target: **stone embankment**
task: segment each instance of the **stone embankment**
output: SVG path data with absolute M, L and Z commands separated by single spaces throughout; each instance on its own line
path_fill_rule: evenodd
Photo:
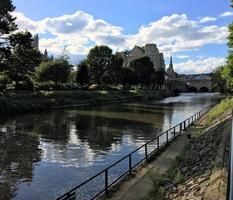
M 229 138 L 229 134 L 231 126 L 231 120 L 228 115 L 222 122 L 218 122 L 214 125 L 206 130 L 203 130 L 202 125 L 196 126 L 187 131 L 192 132 L 193 136 L 192 140 L 191 140 L 187 150 L 181 159 L 176 165 L 174 170 L 179 170 L 179 178 L 171 179 L 167 182 L 163 188 L 164 199 L 169 200 L 221 200 L 226 198 L 227 176 L 228 158 Z

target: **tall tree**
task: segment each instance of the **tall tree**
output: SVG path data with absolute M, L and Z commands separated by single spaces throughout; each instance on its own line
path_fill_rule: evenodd
M 165 81 L 165 71 L 163 69 L 159 69 L 159 70 L 155 72 L 155 80 L 156 84 L 159 88 L 159 90 L 164 83 Z
M 138 81 L 138 82 L 142 87 L 143 88 L 145 86 L 149 86 L 153 81 L 154 69 L 155 71 L 154 66 L 152 62 L 149 57 L 143 57 L 136 59 L 130 62 L 130 67 L 135 73 L 137 77 Z
M 10 68 L 9 66 L 8 75 L 11 80 L 15 82 L 15 88 L 19 90 L 21 84 L 26 85 L 30 83 L 31 83 L 31 78 L 35 69 L 35 68 L 41 61 L 41 54 L 38 50 L 33 47 L 32 42 L 32 37 L 31 33 L 27 32 L 19 32 L 15 34 L 10 35 L 10 45 L 12 49 L 12 59 Z
M 224 81 L 225 79 L 225 89 L 229 92 L 233 92 L 233 24 L 232 22 L 229 26 L 229 32 L 228 41 L 229 53 L 226 60 L 226 65 L 222 68 L 221 69 L 221 77 Z M 232 4 L 231 7 L 233 7 L 233 0 L 232 0 Z
M 81 85 L 88 84 L 89 82 L 89 73 L 87 64 L 85 60 L 81 62 L 78 66 L 76 80 L 77 83 Z
M 11 14 L 15 9 L 15 5 L 14 7 L 11 0 L 1 0 L 0 7 L 0 85 L 4 87 L 5 87 L 6 84 L 8 79 L 7 75 L 5 72 L 10 64 L 11 52 L 9 45 L 9 41 L 7 37 L 6 36 L 4 37 L 5 34 L 8 34 L 17 29 L 17 25 L 15 23 L 15 18 Z
M 105 77 L 105 81 L 107 76 L 108 78 L 108 70 L 110 67 L 112 63 L 112 51 L 109 47 L 105 46 L 96 46 L 90 50 L 86 60 L 90 71 L 90 76 L 91 80 L 93 83 L 102 84 L 104 83 L 104 81 L 103 77 Z
M 17 25 L 15 23 L 15 18 L 10 14 L 15 10 L 15 6 L 13 5 L 11 0 L 1 0 L 0 7 L 0 36 L 4 34 L 9 34 L 11 32 L 16 30 L 17 29 Z

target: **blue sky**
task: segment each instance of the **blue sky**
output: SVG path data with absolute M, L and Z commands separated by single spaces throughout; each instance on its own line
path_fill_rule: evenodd
M 232 22 L 233 15 L 233 11 L 230 6 L 230 1 L 226 0 L 120 0 L 39 0 L 12 0 L 16 7 L 15 15 L 21 30 L 27 29 L 34 33 L 39 33 L 40 39 L 40 47 L 42 51 L 46 48 L 55 55 L 61 53 L 62 49 L 67 46 L 72 62 L 76 63 L 87 54 L 88 50 L 95 45 L 105 44 L 110 46 L 114 51 L 118 51 L 131 48 L 135 45 L 143 45 L 150 42 L 156 43 L 161 51 L 165 54 L 166 61 L 167 63 L 170 52 L 173 52 L 175 70 L 180 73 L 192 73 L 209 72 L 215 69 L 219 65 L 224 64 L 224 58 L 227 53 L 226 38 L 228 34 L 227 25 Z

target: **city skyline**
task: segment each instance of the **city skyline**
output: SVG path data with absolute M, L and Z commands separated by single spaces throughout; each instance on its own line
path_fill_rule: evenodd
M 119 51 L 132 49 L 134 45 L 144 46 L 147 43 L 154 43 L 158 45 L 159 50 L 165 54 L 166 64 L 169 65 L 169 56 L 172 51 L 173 54 L 175 70 L 179 73 L 204 73 L 213 71 L 218 66 L 224 64 L 225 57 L 227 53 L 226 39 L 228 34 L 228 25 L 231 21 L 233 14 L 228 1 L 218 4 L 219 0 L 208 0 L 204 2 L 193 0 L 188 3 L 183 0 L 169 0 L 165 2 L 161 0 L 157 0 L 144 2 L 136 1 L 116 1 L 108 0 L 98 1 L 94 0 L 90 1 L 53 1 L 47 2 L 43 0 L 39 2 L 34 0 L 29 2 L 18 0 L 13 0 L 16 7 L 14 14 L 17 18 L 17 22 L 22 30 L 27 29 L 35 34 L 38 33 L 40 37 L 40 48 L 42 52 L 46 47 L 50 53 L 57 54 L 61 53 L 62 49 L 66 46 L 71 55 L 71 61 L 75 63 L 84 58 L 90 48 L 96 45 L 108 45 L 115 51 Z

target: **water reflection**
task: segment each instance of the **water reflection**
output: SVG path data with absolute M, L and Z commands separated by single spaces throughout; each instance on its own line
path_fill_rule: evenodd
M 22 182 L 27 182 L 29 183 L 33 181 L 33 174 L 34 168 L 33 164 L 40 161 L 41 151 L 38 147 L 39 145 L 38 136 L 34 135 L 26 134 L 22 132 L 22 127 L 17 126 L 17 121 L 14 121 L 15 123 L 12 122 L 11 126 L 6 126 L 3 128 L 1 128 L 0 135 L 0 192 L 0 199 L 8 200 L 13 198 L 17 193 L 18 185 Z
M 183 120 L 208 105 L 218 100 L 218 97 L 211 94 L 204 94 L 198 95 L 186 94 L 181 96 L 169 98 L 159 101 L 142 102 L 90 107 L 73 110 L 61 110 L 48 113 L 30 114 L 17 117 L 16 115 L 13 120 L 6 117 L 0 119 L 0 168 L 1 166 L 0 179 L 0 199 L 52 199 L 67 190 L 78 184 L 116 160 L 152 138 L 159 132 L 168 128 Z

